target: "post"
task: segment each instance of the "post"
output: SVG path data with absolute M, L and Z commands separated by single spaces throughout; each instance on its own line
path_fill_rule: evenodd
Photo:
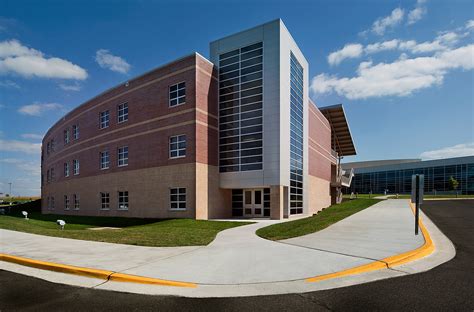
M 418 235 L 419 225 L 419 175 L 416 175 L 415 190 L 415 231 L 415 235 Z

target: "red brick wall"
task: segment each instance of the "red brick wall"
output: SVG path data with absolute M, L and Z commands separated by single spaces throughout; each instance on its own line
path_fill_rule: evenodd
M 308 151 L 309 157 L 309 174 L 328 181 L 331 181 L 331 163 L 336 164 L 336 159 L 331 154 L 331 131 L 329 122 L 327 120 L 312 101 L 310 101 L 309 106 L 309 143 L 308 141 L 309 147 Z
M 130 81 L 128 86 L 122 85 L 109 90 L 76 108 L 58 122 L 48 131 L 43 140 L 44 161 L 42 169 L 45 182 L 46 178 L 46 170 L 54 168 L 55 174 L 54 182 L 116 172 L 161 166 L 198 162 L 217 165 L 217 130 L 207 127 L 207 123 L 217 129 L 217 89 L 213 65 L 198 55 L 191 55 L 154 70 Z M 186 157 L 177 159 L 169 159 L 168 136 L 186 134 L 187 140 Z M 186 81 L 186 104 L 169 108 L 169 86 L 182 81 Z M 117 167 L 117 149 L 122 146 L 128 146 L 129 157 L 128 166 Z M 128 121 L 118 124 L 117 119 L 117 105 L 128 102 Z M 104 129 L 99 129 L 99 113 L 109 109 L 110 117 L 110 126 Z M 100 152 L 108 149 L 110 158 L 110 169 L 100 170 Z M 55 151 L 46 156 L 46 144 L 54 138 L 55 144 Z M 78 159 L 80 163 L 80 173 L 77 177 L 73 175 L 73 159 Z M 72 125 L 79 125 L 80 136 L 78 140 L 72 139 Z M 63 165 L 66 161 L 70 165 L 70 178 L 63 177 Z M 70 128 L 70 144 L 64 144 L 63 131 Z

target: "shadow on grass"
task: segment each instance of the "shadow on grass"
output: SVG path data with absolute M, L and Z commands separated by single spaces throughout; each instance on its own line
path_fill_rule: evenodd
M 46 214 L 41 213 L 41 200 L 36 200 L 27 203 L 9 206 L 4 208 L 7 215 L 13 217 L 24 218 L 21 211 L 27 211 L 29 219 L 54 222 L 59 219 L 65 220 L 67 224 L 78 224 L 102 227 L 120 227 L 120 228 L 132 226 L 139 226 L 169 220 L 167 219 L 135 218 L 123 217 L 113 217 L 91 216 L 74 216 L 68 215 Z

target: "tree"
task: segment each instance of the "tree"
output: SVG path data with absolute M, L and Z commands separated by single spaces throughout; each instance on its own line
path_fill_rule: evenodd
M 449 189 L 454 191 L 457 190 L 459 183 L 453 176 L 451 176 L 448 181 Z

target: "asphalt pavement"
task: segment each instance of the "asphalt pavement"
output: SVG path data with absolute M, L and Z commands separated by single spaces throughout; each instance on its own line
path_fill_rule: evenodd
M 146 311 L 150 310 L 157 311 L 258 311 L 373 311 L 377 310 L 390 311 L 408 310 L 413 311 L 474 311 L 474 200 L 452 200 L 450 201 L 426 201 L 422 209 L 431 219 L 454 243 L 457 252 L 455 258 L 427 272 L 343 288 L 300 294 L 231 298 L 196 299 L 167 296 L 155 296 L 131 294 L 56 284 L 39 279 L 0 270 L 0 311 Z

